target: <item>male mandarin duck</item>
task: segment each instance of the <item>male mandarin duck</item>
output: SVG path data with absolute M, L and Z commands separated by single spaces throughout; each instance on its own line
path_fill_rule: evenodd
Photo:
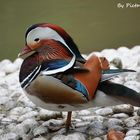
M 20 69 L 19 79 L 21 86 L 26 92 L 27 96 L 37 105 L 41 107 L 49 110 L 58 111 L 68 111 L 66 126 L 67 130 L 71 124 L 71 115 L 72 111 L 84 109 L 97 106 L 101 106 L 114 105 L 122 103 L 130 103 L 134 105 L 140 106 L 140 102 L 138 102 L 140 95 L 136 92 L 130 89 L 129 90 L 122 85 L 106 82 L 108 80 L 112 77 L 117 75 L 123 72 L 133 72 L 133 70 L 121 69 L 109 69 L 109 63 L 106 58 L 102 57 L 97 57 L 96 55 L 92 55 L 88 60 L 85 60 L 80 53 L 77 46 L 72 39 L 69 34 L 60 27 L 56 25 L 44 23 L 32 25 L 26 32 L 25 39 L 26 43 L 25 46 L 19 55 L 19 57 L 23 58 L 24 60 Z M 112 91 L 115 90 L 115 92 Z

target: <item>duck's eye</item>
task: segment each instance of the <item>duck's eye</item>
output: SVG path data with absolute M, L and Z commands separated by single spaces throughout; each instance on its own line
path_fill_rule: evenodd
M 35 38 L 34 41 L 38 42 L 39 40 L 39 38 Z

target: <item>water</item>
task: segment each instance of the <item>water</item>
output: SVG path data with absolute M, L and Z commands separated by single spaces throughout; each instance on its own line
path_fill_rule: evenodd
M 79 47 L 80 51 L 83 53 L 89 53 L 92 51 L 101 50 L 105 48 L 116 48 L 120 46 L 126 46 L 131 47 L 135 45 L 140 44 L 140 8 L 118 8 L 117 5 L 121 0 L 88 0 L 39 0 L 41 1 L 35 0 L 22 1 L 18 0 L 1 0 L 0 9 L 0 60 L 7 58 L 14 60 L 17 56 L 18 53 L 24 45 L 24 34 L 27 27 L 35 23 L 46 22 L 54 23 L 59 25 L 63 27 L 73 38 Z M 126 0 L 122 4 L 132 1 L 132 0 Z M 138 0 L 133 0 L 134 3 L 140 3 Z

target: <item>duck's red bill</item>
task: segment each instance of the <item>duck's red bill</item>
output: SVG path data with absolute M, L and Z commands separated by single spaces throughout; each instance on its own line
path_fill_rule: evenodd
M 29 48 L 31 47 L 25 46 L 22 50 L 18 55 L 18 57 L 20 57 L 24 59 L 33 54 L 34 52 L 36 52 L 31 49 Z

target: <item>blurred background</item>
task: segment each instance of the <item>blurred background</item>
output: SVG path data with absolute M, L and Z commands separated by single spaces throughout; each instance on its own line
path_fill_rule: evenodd
M 131 48 L 135 45 L 140 45 L 140 8 L 118 8 L 117 5 L 119 3 L 125 4 L 127 2 L 138 3 L 138 0 L 125 0 L 125 3 L 120 0 L 68 0 L 30 0 L 26 1 L 16 0 L 0 0 L 1 4 L 0 5 L 0 60 L 6 58 L 14 60 L 21 49 L 24 45 L 24 35 L 27 28 L 31 25 L 35 23 L 47 22 L 57 24 L 64 28 L 72 37 L 75 41 L 79 48 L 82 53 L 89 53 L 93 51 L 99 51 L 105 48 L 116 48 L 120 46 L 126 46 Z

